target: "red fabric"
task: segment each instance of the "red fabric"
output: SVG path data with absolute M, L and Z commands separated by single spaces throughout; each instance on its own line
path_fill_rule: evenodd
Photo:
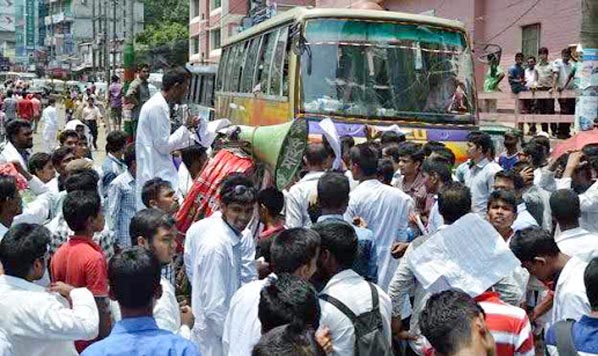
M 61 246 L 53 256 L 50 265 L 51 273 L 53 282 L 59 281 L 77 287 L 86 287 L 96 297 L 108 297 L 108 286 L 107 265 L 106 260 L 99 246 L 90 237 L 78 236 L 72 236 L 69 241 Z M 83 341 L 85 340 L 79 340 L 74 343 L 79 354 L 87 347 L 92 344 L 95 340 Z
M 230 174 L 235 172 L 249 174 L 254 168 L 254 162 L 249 156 L 223 149 L 218 152 L 207 164 L 193 184 L 181 207 L 175 216 L 176 224 L 179 233 L 177 237 L 177 251 L 181 252 L 184 245 L 184 235 L 193 222 L 210 216 L 213 212 L 218 210 L 218 201 L 219 199 L 218 190 L 223 179 Z
M 280 232 L 286 229 L 284 225 L 281 222 L 280 224 L 271 228 L 260 233 L 258 237 L 258 240 L 263 240 L 267 239 Z
M 24 190 L 28 188 L 28 183 L 26 179 L 18 172 L 13 163 L 7 163 L 5 164 L 1 164 L 0 167 L 0 174 L 6 175 L 14 177 L 16 181 L 17 189 L 20 191 Z
M 18 115 L 21 119 L 30 120 L 32 119 L 34 112 L 34 105 L 32 101 L 28 98 L 23 99 L 17 103 L 17 111 Z
M 566 153 L 569 150 L 581 150 L 585 146 L 589 144 L 594 144 L 598 143 L 598 129 L 595 129 L 587 131 L 582 131 L 570 138 L 557 144 L 551 153 L 551 157 L 556 160 L 562 155 Z

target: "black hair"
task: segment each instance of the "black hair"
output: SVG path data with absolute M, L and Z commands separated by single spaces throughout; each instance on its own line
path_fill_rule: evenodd
M 505 179 L 510 181 L 513 183 L 515 191 L 521 191 L 524 187 L 525 185 L 523 179 L 520 175 L 520 174 L 511 169 L 512 170 L 504 170 L 500 171 L 495 174 L 495 180 L 500 178 L 501 179 Z
M 432 152 L 436 152 L 437 150 L 442 148 L 446 148 L 446 146 L 444 143 L 436 141 L 429 141 L 424 144 L 422 148 L 426 157 L 431 156 Z
M 68 154 L 74 154 L 74 152 L 72 148 L 64 146 L 61 146 L 53 151 L 52 154 L 51 158 L 52 162 L 55 167 L 58 167 L 64 159 Z
M 191 76 L 189 72 L 185 68 L 181 67 L 177 67 L 169 70 L 164 73 L 162 80 L 162 90 L 168 91 L 175 87 L 176 84 L 181 85 L 185 83 Z
M 515 54 L 515 58 L 520 57 L 522 57 L 523 59 L 524 56 L 522 52 L 518 52 Z
M 493 153 L 494 148 L 494 144 L 490 135 L 487 133 L 479 131 L 473 131 L 468 134 L 467 138 L 468 142 L 472 143 L 481 149 L 483 154 Z
M 256 201 L 256 192 L 251 180 L 241 173 L 232 173 L 225 178 L 221 184 L 220 189 L 220 200 L 223 204 L 228 205 L 234 203 L 243 204 L 254 204 Z
M 160 286 L 161 267 L 160 263 L 153 253 L 146 249 L 141 247 L 132 247 L 123 251 L 112 258 L 109 263 L 108 270 L 108 278 L 111 292 L 115 297 L 121 307 L 132 308 L 140 308 L 147 307 L 152 301 L 156 291 Z
M 438 200 L 438 208 L 440 213 L 444 220 L 445 224 L 451 224 L 458 220 L 458 219 L 471 212 L 471 193 L 469 188 L 458 182 L 451 182 L 445 186 L 443 190 L 439 193 Z
M 422 163 L 425 158 L 424 152 L 421 148 L 421 145 L 414 143 L 407 143 L 407 142 L 400 145 L 398 155 L 400 157 L 407 157 L 411 158 L 415 162 Z
M 353 137 L 351 136 L 345 135 L 340 137 L 341 148 L 344 153 L 346 150 L 350 150 L 355 145 L 355 141 Z
M 6 136 L 11 143 L 15 135 L 17 135 L 23 128 L 30 129 L 31 129 L 31 123 L 28 121 L 20 119 L 15 119 L 8 122 L 5 127 L 6 135 Z
M 510 206 L 513 213 L 517 213 L 517 199 L 514 193 L 503 189 L 492 191 L 489 197 L 487 205 L 487 209 L 489 210 L 492 203 L 496 201 L 502 201 L 506 203 Z
M 64 183 L 64 188 L 68 194 L 70 192 L 77 191 L 98 192 L 98 187 L 99 175 L 95 170 L 91 169 L 83 169 L 73 172 L 71 172 L 65 180 Z
M 545 147 L 541 144 L 535 141 L 531 141 L 522 148 L 522 152 L 526 155 L 530 155 L 532 164 L 535 168 L 541 167 L 545 160 L 546 156 L 546 152 Z
M 382 150 L 384 154 L 384 156 L 388 156 L 393 162 L 398 164 L 399 160 L 399 146 L 393 143 L 391 144 L 385 145 Z
M 577 193 L 570 189 L 561 189 L 552 193 L 549 200 L 552 215 L 559 224 L 566 223 L 576 223 L 581 215 L 580 204 L 580 200 Z
M 147 68 L 148 70 L 150 69 L 150 65 L 147 63 L 139 63 L 137 67 L 137 71 L 142 71 L 142 70 Z
M 48 250 L 48 245 L 51 239 L 51 234 L 49 230 L 42 226 L 35 224 L 22 224 L 13 225 L 5 235 L 0 243 L 0 261 L 4 269 L 4 273 L 7 275 L 25 279 L 29 273 L 35 261 L 44 257 Z
M 553 237 L 548 231 L 546 231 L 539 227 L 530 227 L 525 229 L 517 231 L 515 235 L 511 240 L 510 244 L 510 248 L 517 258 L 522 262 L 529 262 L 533 261 L 535 257 L 544 256 L 550 256 L 555 257 L 561 252 Z
M 159 209 L 149 208 L 137 212 L 130 222 L 129 229 L 129 235 L 133 246 L 137 245 L 137 238 L 140 236 L 146 239 L 150 244 L 160 228 L 171 229 L 174 225 L 174 221 L 171 216 Z
M 587 265 L 584 273 L 584 283 L 586 288 L 586 292 L 592 311 L 598 311 L 598 257 L 594 257 Z
M 543 54 L 544 54 L 548 55 L 549 53 L 548 49 L 546 47 L 542 47 L 538 49 L 538 55 Z
M 426 159 L 422 166 L 422 171 L 431 176 L 431 175 L 436 174 L 439 178 L 441 182 L 445 185 L 451 182 L 452 178 L 451 171 L 447 164 L 444 163 L 437 160 Z
M 350 188 L 350 185 L 347 177 L 343 174 L 339 172 L 327 172 L 317 180 L 317 190 L 318 204 L 322 208 L 338 209 L 348 204 Z
M 15 198 L 19 194 L 17 186 L 15 177 L 4 174 L 0 174 L 0 205 L 7 201 L 7 200 Z
M 257 197 L 257 201 L 259 205 L 263 205 L 271 216 L 275 217 L 280 215 L 284 206 L 284 194 L 277 189 L 273 187 L 269 187 L 262 190 L 258 192 Z
M 377 177 L 383 184 L 390 185 L 395 172 L 393 162 L 391 159 L 384 158 L 379 160 L 378 163 Z
M 531 55 L 529 56 L 528 56 L 527 60 L 533 59 L 535 63 L 536 60 L 536 57 L 532 55 Z
M 262 326 L 262 334 L 278 326 L 287 324 L 291 324 L 300 328 L 310 328 L 317 329 L 320 317 L 317 294 L 310 283 L 290 273 L 279 273 L 274 281 L 267 280 L 266 284 L 260 293 L 260 299 L 258 309 L 258 316 Z
M 52 105 L 56 103 L 56 99 L 52 97 L 51 96 L 48 100 L 48 105 Z
M 357 145 L 351 149 L 350 155 L 352 164 L 354 164 L 358 166 L 365 176 L 372 176 L 376 175 L 377 171 L 378 164 L 379 154 L 378 150 L 372 145 L 368 143 L 363 143 Z
M 568 47 L 564 48 L 561 52 L 561 55 L 565 55 L 566 54 L 571 55 L 571 49 Z
M 13 95 L 13 91 L 12 89 L 8 89 L 6 93 L 7 97 L 12 97 Z
M 194 161 L 199 161 L 203 158 L 207 157 L 206 154 L 206 148 L 198 144 L 194 144 L 184 148 L 180 150 L 182 160 L 186 167 L 191 167 Z
M 122 131 L 111 131 L 106 137 L 106 142 L 105 149 L 107 153 L 117 152 L 123 149 L 127 144 L 127 137 L 128 137 L 126 133 Z
M 312 230 L 305 228 L 292 228 L 283 231 L 274 237 L 270 249 L 271 267 L 275 273 L 293 273 L 302 266 L 309 264 L 312 259 L 316 256 L 321 243 L 321 239 L 318 233 Z
M 49 153 L 43 152 L 37 152 L 32 155 L 29 159 L 28 164 L 28 169 L 31 174 L 35 174 L 38 171 L 43 169 L 48 163 L 52 161 L 52 157 Z
M 357 256 L 358 242 L 357 236 L 353 227 L 348 223 L 341 221 L 333 220 L 335 221 L 325 221 L 318 223 L 313 226 L 313 230 L 319 234 L 321 239 L 321 250 L 326 249 L 333 255 L 342 269 L 348 269 L 352 267 Z
M 116 75 L 112 75 L 111 80 L 113 82 L 117 82 L 119 81 L 119 77 Z
M 259 341 L 254 347 L 251 356 L 287 356 L 291 355 L 296 356 L 325 356 L 326 354 L 315 338 L 314 330 L 308 329 L 298 329 L 290 325 L 284 325 L 273 329 L 267 333 L 263 334 Z
M 312 143 L 307 146 L 304 153 L 304 157 L 308 164 L 315 166 L 319 166 L 323 165 L 330 156 L 329 152 L 324 145 L 324 144 Z
M 101 200 L 97 192 L 76 190 L 67 193 L 63 203 L 63 216 L 69 227 L 69 228 L 75 232 L 81 231 L 85 229 L 89 219 L 98 216 L 101 211 Z
M 79 135 L 75 130 L 71 130 L 69 129 L 61 132 L 61 133 L 59 136 L 59 141 L 62 146 L 65 142 L 67 138 L 72 137 L 79 139 Z
M 439 147 L 433 150 L 433 151 L 437 156 L 433 158 L 434 160 L 441 159 L 445 160 L 450 167 L 454 166 L 456 161 L 456 157 L 453 151 L 446 147 Z
M 157 177 L 149 180 L 145 182 L 142 188 L 141 196 L 143 204 L 148 208 L 150 208 L 150 200 L 157 200 L 162 189 L 173 189 L 171 185 L 168 181 L 162 179 L 162 178 Z
M 133 143 L 126 146 L 123 158 L 124 163 L 130 168 L 132 164 L 136 161 L 136 153 L 135 144 L 134 145 Z
M 387 130 L 389 131 L 385 131 L 381 134 L 380 141 L 382 145 L 385 145 L 390 143 L 399 144 L 406 141 L 406 137 L 403 133 L 399 133 L 395 131 L 391 130 Z
M 471 343 L 471 325 L 473 320 L 481 315 L 484 315 L 483 309 L 470 296 L 463 292 L 455 290 L 447 290 L 431 296 L 426 303 L 424 310 L 421 312 L 419 324 L 421 332 L 431 344 L 437 352 L 446 355 L 455 354 L 462 347 Z

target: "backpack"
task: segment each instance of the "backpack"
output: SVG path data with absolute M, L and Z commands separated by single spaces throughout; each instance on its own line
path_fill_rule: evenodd
M 572 335 L 572 328 L 575 321 L 570 319 L 566 320 L 562 320 L 558 322 L 554 325 L 554 329 L 555 333 L 557 349 L 559 356 L 579 356 L 575 346 Z
M 382 317 L 379 308 L 379 298 L 377 289 L 372 283 L 368 282 L 372 296 L 372 310 L 364 313 L 357 316 L 344 304 L 337 299 L 329 295 L 325 294 L 320 295 L 320 298 L 334 306 L 350 319 L 354 327 L 355 334 L 354 356 L 367 356 L 371 355 L 380 356 L 388 356 L 392 355 L 392 351 L 391 346 L 388 342 L 384 334 Z

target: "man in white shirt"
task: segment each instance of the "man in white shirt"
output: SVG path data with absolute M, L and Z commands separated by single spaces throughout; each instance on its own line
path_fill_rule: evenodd
M 500 171 L 495 174 L 495 178 L 493 186 L 494 190 L 505 190 L 513 193 L 517 201 L 517 211 L 516 218 L 512 226 L 514 232 L 516 232 L 532 226 L 539 226 L 537 222 L 531 214 L 527 210 L 526 204 L 521 197 L 521 192 L 524 186 L 523 180 L 520 175 L 511 170 L 509 171 Z
M 382 184 L 376 177 L 379 154 L 377 149 L 370 144 L 364 143 L 351 148 L 351 170 L 354 178 L 361 182 L 350 194 L 350 199 L 347 214 L 350 218 L 360 217 L 365 221 L 369 229 L 373 231 L 377 249 L 378 259 L 378 284 L 384 291 L 387 287 L 399 262 L 391 256 L 391 251 L 396 242 L 407 242 L 408 217 L 414 210 L 414 202 L 408 195 L 399 189 Z
M 352 320 L 334 303 L 340 302 L 346 308 L 348 308 L 356 317 L 368 312 L 374 312 L 371 318 L 379 318 L 379 331 L 383 334 L 389 350 L 391 346 L 391 316 L 392 308 L 390 298 L 381 288 L 365 280 L 350 268 L 354 262 L 358 246 L 357 236 L 350 224 L 343 222 L 328 222 L 315 224 L 314 229 L 321 237 L 321 250 L 318 259 L 318 269 L 316 273 L 318 279 L 326 283 L 320 295 L 321 314 L 320 319 L 320 328 L 328 328 L 332 337 L 333 350 L 332 355 L 354 356 L 356 333 Z M 377 293 L 378 301 L 372 299 Z M 373 309 L 378 305 L 378 310 Z
M 586 293 L 583 277 L 587 263 L 575 257 L 569 257 L 561 252 L 554 238 L 545 230 L 535 227 L 518 232 L 515 237 L 511 240 L 510 247 L 514 254 L 521 262 L 523 267 L 527 269 L 529 273 L 544 283 L 550 282 L 554 284 L 554 299 L 550 326 L 561 320 L 571 319 L 578 320 L 583 316 L 590 313 L 590 305 Z
M 171 152 L 193 144 L 190 129 L 196 127 L 199 118 L 189 116 L 186 121 L 181 127 L 171 134 L 170 105 L 180 104 L 187 91 L 189 80 L 189 74 L 184 68 L 177 68 L 168 71 L 163 75 L 162 89 L 146 102 L 141 109 L 136 136 L 137 174 L 136 179 L 137 185 L 138 211 L 144 208 L 141 198 L 141 190 L 146 181 L 155 177 L 159 177 L 170 182 L 172 187 L 178 187 L 178 180 L 177 171 L 172 159 Z
M 224 326 L 223 339 L 224 354 L 231 356 L 245 356 L 250 354 L 262 335 L 262 327 L 258 315 L 258 307 L 260 300 L 260 293 L 264 286 L 267 279 L 251 281 L 239 289 L 232 298 Z M 312 230 L 301 228 L 293 228 L 285 231 L 272 238 L 270 249 L 270 263 L 275 274 L 290 273 L 305 280 L 309 280 L 316 270 L 316 261 L 318 256 L 320 243 L 320 236 Z
M 442 191 L 444 187 L 452 181 L 451 172 L 447 162 L 439 156 L 438 158 L 429 158 L 425 160 L 422 166 L 422 171 L 424 178 L 424 183 L 428 194 L 434 195 L 434 203 L 429 213 L 426 230 L 428 234 L 432 234 L 436 232 L 440 226 L 444 225 L 444 220 L 439 211 L 438 202 L 438 194 Z
M 0 153 L 0 163 L 6 163 L 15 161 L 20 163 L 23 168 L 27 169 L 28 159 L 31 154 L 30 150 L 33 146 L 33 131 L 29 122 L 21 119 L 17 119 L 10 122 L 6 125 L 6 129 L 7 141 L 4 145 Z
M 286 211 L 285 209 L 286 226 L 289 228 L 298 227 L 311 227 L 311 220 L 308 213 L 309 203 L 316 203 L 317 191 L 317 181 L 331 165 L 331 158 L 328 153 L 323 144 L 310 144 L 305 151 L 303 160 L 304 168 L 308 173 L 298 182 L 290 188 L 285 200 Z
M 74 340 L 90 340 L 98 335 L 99 316 L 93 296 L 87 288 L 75 288 L 60 282 L 52 285 L 49 291 L 31 282 L 41 278 L 46 273 L 50 232 L 41 226 L 30 224 L 20 224 L 10 229 L 0 244 L 0 259 L 5 269 L 5 274 L 0 277 L 0 315 L 0 329 L 6 334 L 12 345 L 12 350 L 15 355 L 43 356 L 50 355 L 77 355 L 74 344 Z M 72 304 L 72 309 L 67 300 Z
M 467 153 L 470 160 L 469 169 L 465 170 L 464 175 L 464 184 L 471 190 L 472 198 L 472 212 L 473 212 L 485 217 L 488 197 L 494 188 L 494 182 L 495 174 L 502 169 L 498 164 L 488 158 L 492 150 L 493 144 L 491 137 L 487 133 L 476 131 L 468 134 Z
M 552 65 L 553 77 L 553 92 L 573 89 L 573 85 L 572 85 L 575 72 L 575 68 L 571 61 L 571 52 L 570 48 L 566 48 L 561 51 L 561 58 L 554 61 Z M 559 98 L 558 100 L 560 108 L 560 113 L 564 115 L 571 115 L 575 114 L 576 98 Z M 557 137 L 560 139 L 565 139 L 570 137 L 570 123 L 559 123 L 558 128 Z
M 556 233 L 554 238 L 560 250 L 565 254 L 569 256 L 575 256 L 587 262 L 593 258 L 598 256 L 598 234 L 586 230 L 579 225 L 579 219 L 581 214 L 579 197 L 574 191 L 567 189 L 562 189 L 555 192 L 551 195 L 550 202 L 553 217 L 558 223 L 560 232 Z
M 48 102 L 48 106 L 43 110 L 42 115 L 41 121 L 43 124 L 43 129 L 42 134 L 45 152 L 51 153 L 56 147 L 58 143 L 57 141 L 58 125 L 58 116 L 55 105 L 57 99 L 53 98 L 49 98 Z
M 176 230 L 173 220 L 163 211 L 156 209 L 144 209 L 136 214 L 131 221 L 129 230 L 132 246 L 136 245 L 150 250 L 157 258 L 163 266 L 171 263 L 175 252 L 175 242 Z M 191 338 L 191 328 L 194 322 L 193 314 L 189 306 L 179 306 L 175 293 L 175 287 L 165 278 L 161 275 L 160 282 L 162 289 L 162 294 L 156 301 L 153 308 L 153 315 L 159 328 L 173 332 L 187 339 Z M 121 320 L 120 309 L 117 304 L 112 303 L 114 321 Z
M 199 346 L 202 354 L 220 356 L 224 354 L 222 339 L 225 321 L 233 295 L 243 284 L 257 277 L 254 264 L 255 248 L 252 235 L 242 233 L 248 225 L 254 214 L 256 199 L 256 193 L 251 181 L 240 174 L 233 174 L 224 180 L 220 188 L 220 204 L 221 214 L 216 214 L 192 224 L 186 235 L 184 253 L 186 271 L 192 287 L 192 305 L 195 321 L 193 337 Z M 249 267 L 246 263 L 247 256 L 252 256 Z

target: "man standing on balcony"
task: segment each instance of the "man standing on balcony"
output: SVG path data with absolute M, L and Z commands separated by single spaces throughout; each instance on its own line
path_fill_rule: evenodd
M 548 60 L 548 49 L 545 47 L 541 47 L 538 52 L 539 61 L 535 67 L 538 74 L 536 91 L 549 91 L 553 85 L 553 80 L 552 65 Z M 554 114 L 554 99 L 536 99 L 536 114 L 550 115 Z M 542 131 L 549 133 L 549 128 L 548 123 L 541 123 Z M 553 134 L 556 134 L 557 124 L 550 124 L 551 130 Z
M 572 80 L 575 74 L 574 66 L 571 62 L 571 51 L 568 47 L 561 51 L 561 58 L 554 61 L 552 65 L 553 77 L 552 93 L 556 92 L 560 93 L 564 90 L 569 90 L 573 89 Z M 575 98 L 560 98 L 558 99 L 561 115 L 575 115 Z M 570 123 L 558 123 L 557 139 L 565 139 L 570 137 Z

